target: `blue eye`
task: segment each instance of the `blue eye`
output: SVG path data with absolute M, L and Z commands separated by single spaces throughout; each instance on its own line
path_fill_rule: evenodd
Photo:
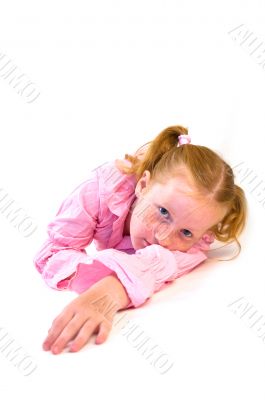
M 166 220 L 169 216 L 169 214 L 167 210 L 163 207 L 159 207 L 159 210 L 164 210 L 167 214 L 167 218 L 164 213 L 161 213 L 162 215 L 166 217 Z
M 184 229 L 181 231 L 187 232 L 191 235 L 189 236 L 185 234 L 185 237 L 189 237 L 189 239 L 192 235 L 192 233 L 188 230 Z

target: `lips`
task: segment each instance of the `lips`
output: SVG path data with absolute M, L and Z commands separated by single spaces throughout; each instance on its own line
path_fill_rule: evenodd
M 149 243 L 145 238 L 144 241 L 147 246 L 152 245 L 152 243 Z

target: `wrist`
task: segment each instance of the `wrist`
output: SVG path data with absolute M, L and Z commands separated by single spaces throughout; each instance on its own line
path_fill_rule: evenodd
M 128 295 L 126 290 L 120 281 L 115 273 L 114 273 L 102 279 L 105 280 L 104 284 L 106 284 L 107 290 L 108 295 L 113 299 L 113 301 L 117 303 L 117 310 L 122 310 L 120 309 L 126 308 L 131 301 Z
M 127 294 L 126 290 L 114 272 L 94 284 L 89 290 L 95 291 L 97 294 L 101 293 L 108 297 L 108 301 L 116 311 L 120 310 L 127 307 L 131 302 L 131 301 Z

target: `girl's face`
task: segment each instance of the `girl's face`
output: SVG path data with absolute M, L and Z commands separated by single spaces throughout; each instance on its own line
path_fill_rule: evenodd
M 188 250 L 206 233 L 211 233 L 210 228 L 222 220 L 226 214 L 227 210 L 221 207 L 216 203 L 205 198 L 196 196 L 194 189 L 184 174 L 170 179 L 164 185 L 158 182 L 150 184 L 150 173 L 147 169 L 138 182 L 135 189 L 136 199 L 132 205 L 125 222 L 124 233 L 130 235 L 133 246 L 135 250 L 143 248 L 151 244 L 158 244 L 170 250 L 178 250 L 184 252 Z

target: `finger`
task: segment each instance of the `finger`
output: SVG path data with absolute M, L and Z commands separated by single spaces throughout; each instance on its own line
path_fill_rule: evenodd
M 46 338 L 43 343 L 43 349 L 45 350 L 49 350 L 52 345 L 61 333 L 65 327 L 73 317 L 74 316 L 74 312 L 73 311 L 69 309 L 64 311 L 55 318 L 50 329 L 49 328 L 48 334 Z
M 102 323 L 100 325 L 98 334 L 95 341 L 96 344 L 101 344 L 106 341 L 107 337 L 108 337 L 111 330 L 111 325 L 110 323 L 106 321 L 102 321 Z
M 91 336 L 95 330 L 96 328 L 96 322 L 91 319 L 90 319 L 88 320 L 87 320 L 80 330 L 78 334 L 73 341 L 70 347 L 70 351 L 75 352 L 79 351 L 88 341 Z
M 55 354 L 57 354 L 61 352 L 68 343 L 71 340 L 75 337 L 84 323 L 84 316 L 81 314 L 76 314 L 65 327 L 52 345 L 51 347 L 51 351 Z

